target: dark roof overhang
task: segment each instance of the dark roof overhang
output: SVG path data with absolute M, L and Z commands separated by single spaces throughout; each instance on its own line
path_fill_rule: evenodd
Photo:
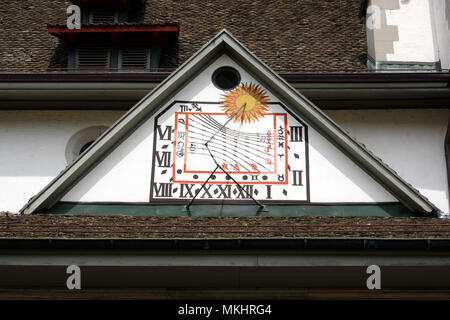
M 127 110 L 170 75 L 172 70 L 161 69 L 157 72 L 98 72 L 76 71 L 68 72 L 57 71 L 38 73 L 0 73 L 0 91 L 5 99 L 0 99 L 0 109 L 39 109 L 43 107 L 47 109 L 79 109 L 81 105 L 87 108 L 116 109 Z M 279 73 L 279 75 L 322 109 L 372 109 L 413 108 L 448 108 L 450 104 L 450 73 Z M 90 96 L 86 96 L 86 91 L 80 90 L 88 87 Z M 42 89 L 46 92 L 46 96 L 42 96 Z M 81 98 L 85 103 L 77 103 Z M 109 101 L 102 102 L 107 96 Z M 62 92 L 66 93 L 62 98 Z
M 373 72 L 355 73 L 348 73 L 344 72 L 340 73 L 288 73 L 280 72 L 279 75 L 284 79 L 290 83 L 378 83 L 382 84 L 395 83 L 444 83 L 446 87 L 450 87 L 450 72 L 446 72 L 438 73 L 434 72 L 426 73 L 377 73 Z M 133 82 L 148 81 L 155 81 L 160 82 L 169 76 L 173 70 L 166 70 L 168 71 L 154 72 L 127 73 L 125 72 L 68 72 L 64 71 L 58 72 L 40 72 L 36 73 L 30 72 L 6 72 L 0 73 L 0 82 L 102 82 L 112 82 L 129 81 Z
M 179 26 L 175 24 L 165 25 L 145 25 L 124 23 L 123 24 L 84 25 L 79 29 L 69 29 L 65 26 L 48 26 L 48 32 L 53 35 L 61 39 L 62 43 L 65 45 L 72 43 L 78 43 L 119 42 L 155 42 L 165 46 L 168 41 L 175 39 L 178 37 Z
M 97 239 L 34 238 L 0 238 L 0 250 L 166 250 L 203 250 L 207 251 L 214 250 L 236 250 L 245 251 L 249 250 L 268 251 L 276 250 L 299 251 L 400 251 L 450 251 L 450 239 L 428 239 L 424 238 L 410 239 L 388 239 L 366 238 L 249 238 L 195 239 L 177 238 L 147 239 L 123 239 L 117 238 Z
M 450 87 L 450 72 L 431 72 L 427 73 L 407 72 L 402 73 L 396 72 L 373 72 L 351 73 L 344 72 L 340 73 L 279 73 L 283 78 L 290 83 L 309 82 L 330 82 L 369 83 L 391 83 L 406 82 L 410 83 L 425 82 L 446 82 L 448 87 Z

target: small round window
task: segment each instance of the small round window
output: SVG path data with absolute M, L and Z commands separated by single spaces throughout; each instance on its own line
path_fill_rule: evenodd
M 65 154 L 66 158 L 67 164 L 70 164 L 76 160 L 80 154 L 81 154 L 101 135 L 106 131 L 107 127 L 103 126 L 97 126 L 93 127 L 86 128 L 74 134 L 69 140 L 66 146 Z
M 233 89 L 238 86 L 241 80 L 241 76 L 237 70 L 231 67 L 225 66 L 227 67 L 221 67 L 214 71 L 213 75 L 212 76 L 212 81 L 213 83 L 218 89 L 223 90 L 229 90 Z

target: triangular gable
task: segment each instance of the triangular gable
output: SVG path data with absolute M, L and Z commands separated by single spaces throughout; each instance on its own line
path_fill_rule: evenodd
M 182 108 L 187 103 L 202 104 L 204 101 L 173 101 L 173 97 L 187 84 L 221 56 L 226 55 L 248 72 L 256 82 L 272 95 L 277 97 L 270 107 L 273 115 L 274 130 L 279 126 L 277 121 L 283 121 L 282 113 L 286 119 L 285 137 L 301 134 L 302 139 L 297 140 L 298 146 L 308 152 L 306 137 L 307 131 L 295 132 L 296 128 L 304 128 L 308 127 L 325 141 L 341 152 L 368 175 L 367 180 L 372 179 L 412 212 L 423 213 L 435 213 L 440 211 L 416 190 L 402 179 L 372 154 L 352 138 L 347 133 L 267 66 L 259 60 L 225 30 L 223 30 L 149 94 L 145 97 L 111 127 L 72 164 L 68 167 L 26 205 L 21 211 L 26 214 L 50 208 L 79 183 L 85 176 L 114 150 L 129 136 L 151 117 L 162 119 L 161 106 L 167 106 L 166 110 L 173 108 Z M 285 166 L 279 165 L 277 170 L 286 170 L 273 172 L 266 168 L 271 173 L 265 176 L 266 180 L 281 178 L 285 171 L 284 179 L 289 174 L 297 185 L 300 178 L 309 179 L 308 177 L 294 176 L 286 160 Z M 305 188 L 299 188 L 296 197 L 305 203 L 309 202 L 309 186 L 307 181 Z M 178 176 L 175 169 L 169 166 L 167 170 L 173 170 L 173 178 L 178 179 L 182 182 L 187 179 L 182 171 Z M 154 148 L 153 153 L 153 163 L 165 161 L 162 152 L 156 153 Z M 158 200 L 154 193 L 164 187 L 158 184 L 157 189 L 150 188 L 150 201 Z M 207 104 L 211 115 L 218 106 L 208 100 Z M 155 127 L 161 136 L 169 134 L 165 129 Z M 181 120 L 190 120 L 189 115 L 183 113 Z M 159 183 L 155 179 L 156 173 L 152 172 L 152 183 Z M 192 168 L 193 172 L 203 172 L 198 168 Z M 272 192 L 288 192 L 280 188 Z M 161 145 L 160 148 L 167 148 L 169 145 Z M 292 125 L 287 124 L 289 116 Z M 298 157 L 291 152 L 290 156 Z M 221 125 L 213 123 L 216 127 Z M 246 179 L 250 179 L 250 173 Z

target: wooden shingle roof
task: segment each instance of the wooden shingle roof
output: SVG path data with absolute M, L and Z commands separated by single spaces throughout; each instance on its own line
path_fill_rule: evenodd
M 0 238 L 91 238 L 95 239 L 124 238 L 142 239 L 207 238 L 331 238 L 371 238 L 394 239 L 450 239 L 450 219 L 422 217 L 397 218 L 389 217 L 334 217 L 330 216 L 302 217 L 186 217 L 138 216 L 88 216 L 66 215 L 38 214 L 34 215 L 9 215 L 0 217 Z
M 161 70 L 173 70 L 195 53 L 205 43 L 222 29 L 227 29 L 257 56 L 277 72 L 365 72 L 366 49 L 365 22 L 360 17 L 360 0 L 342 0 L 338 1 L 318 0 L 295 0 L 269 1 L 263 0 L 245 1 L 241 0 L 219 1 L 194 0 L 190 1 L 162 0 L 147 0 L 142 8 L 130 16 L 130 23 L 153 24 L 178 24 L 180 29 L 178 42 L 166 47 L 160 64 Z M 73 2 L 65 0 L 7 0 L 2 2 L 0 12 L 0 72 L 40 72 L 56 70 L 64 70 L 67 66 L 67 52 L 58 39 L 48 33 L 47 26 L 65 24 L 67 18 L 66 9 Z

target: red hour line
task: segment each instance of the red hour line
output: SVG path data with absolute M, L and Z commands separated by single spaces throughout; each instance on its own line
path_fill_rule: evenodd
M 187 156 L 187 152 L 185 155 L 184 169 L 184 173 L 211 173 L 211 171 L 191 170 L 187 170 L 186 162 Z M 266 171 L 260 172 L 257 174 L 272 174 L 276 173 L 276 154 L 274 154 L 274 171 Z M 254 174 L 257 172 L 249 171 L 228 171 L 229 174 Z M 183 114 L 198 114 L 219 115 L 226 115 L 226 113 L 205 113 L 191 112 L 187 112 Z M 186 127 L 186 143 L 187 145 L 188 134 L 188 130 Z M 271 115 L 275 117 L 278 114 L 268 113 L 264 115 Z M 220 171 L 221 172 L 217 171 L 217 174 L 224 174 L 224 172 Z M 275 127 L 275 132 L 276 130 L 276 125 Z M 187 116 L 188 120 L 189 116 Z
M 288 144 L 287 123 L 287 114 L 284 114 L 285 135 L 285 156 L 285 171 L 286 177 L 285 181 L 287 185 L 288 183 L 288 148 Z
M 275 172 L 277 172 L 277 154 L 276 152 L 277 148 L 276 143 L 277 143 L 276 139 L 277 135 L 277 128 L 276 124 L 277 120 L 277 114 L 275 114 L 273 118 L 274 122 L 274 156 L 275 160 L 274 167 Z
M 288 160 L 287 129 L 287 114 L 283 113 L 268 113 L 265 115 L 272 115 L 274 119 L 274 172 L 261 172 L 257 174 L 268 173 L 268 174 L 272 173 L 277 174 L 277 163 L 276 144 L 277 130 L 276 125 L 277 121 L 276 116 L 281 116 L 284 118 L 285 156 L 285 181 L 271 181 L 245 182 L 245 184 L 288 184 Z M 189 116 L 187 115 L 194 114 L 223 115 L 227 114 L 218 112 L 214 113 L 188 112 L 175 112 L 175 135 L 174 150 L 175 150 L 178 138 L 177 134 L 178 128 L 178 115 L 185 115 L 185 143 L 184 164 L 183 162 L 184 173 L 211 173 L 211 171 L 187 171 L 186 166 L 188 135 L 188 130 Z M 203 181 L 176 180 L 175 176 L 176 164 L 175 166 L 176 159 L 176 155 L 174 151 L 173 172 L 173 182 L 178 183 L 203 183 Z M 234 182 L 230 181 L 210 181 L 209 184 L 234 184 Z M 237 172 L 228 172 L 231 174 L 251 174 L 256 172 L 244 172 L 241 171 Z M 219 173 L 223 174 L 223 172 L 216 172 Z
M 186 164 L 187 152 L 188 134 L 188 125 L 189 117 L 184 114 L 186 113 L 182 114 L 185 115 L 185 145 L 184 162 L 184 167 L 183 165 L 184 173 L 186 170 Z M 174 176 L 173 178 L 175 178 Z

